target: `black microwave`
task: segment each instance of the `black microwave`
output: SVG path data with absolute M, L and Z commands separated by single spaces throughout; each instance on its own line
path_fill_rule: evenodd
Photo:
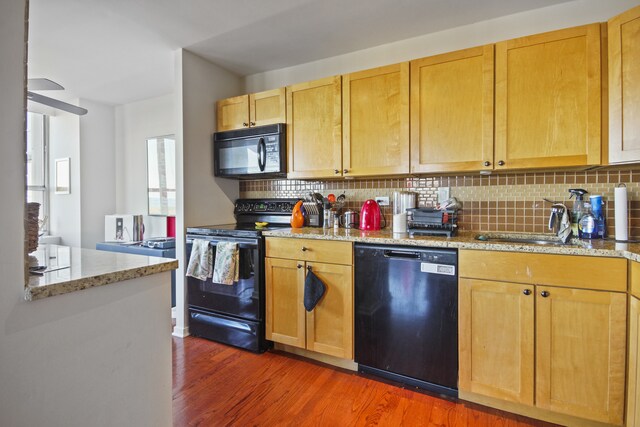
M 213 133 L 213 149 L 214 175 L 218 177 L 239 179 L 286 178 L 286 124 L 281 124 L 270 125 Z

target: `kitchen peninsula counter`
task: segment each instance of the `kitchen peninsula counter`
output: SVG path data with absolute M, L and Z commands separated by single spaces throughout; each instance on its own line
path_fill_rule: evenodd
M 119 253 L 80 248 L 74 248 L 56 245 L 42 245 L 33 255 L 38 261 L 38 265 L 47 267 L 42 275 L 30 275 L 28 284 L 25 288 L 25 299 L 29 301 L 36 300 L 90 288 L 114 283 L 173 270 L 178 267 L 178 260 L 172 259 Z
M 270 237 L 279 237 L 317 239 L 377 244 L 418 246 L 448 248 L 486 250 L 571 255 L 613 257 L 622 257 L 635 261 L 640 261 L 640 243 L 621 243 L 610 240 L 595 239 L 591 240 L 572 239 L 569 245 L 545 245 L 522 242 L 504 242 L 475 240 L 477 235 L 482 234 L 506 238 L 513 237 L 520 238 L 527 237 L 534 238 L 543 236 L 549 238 L 549 234 L 544 235 L 527 233 L 477 232 L 460 232 L 455 237 L 425 236 L 412 236 L 407 233 L 394 233 L 389 229 L 373 231 L 364 231 L 356 229 L 329 229 L 306 227 L 302 228 L 290 228 L 279 230 L 264 231 L 262 235 Z

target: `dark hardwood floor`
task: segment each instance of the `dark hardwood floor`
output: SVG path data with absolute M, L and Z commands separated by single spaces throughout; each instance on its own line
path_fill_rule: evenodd
M 331 367 L 279 352 L 269 352 L 259 355 L 194 337 L 182 339 L 173 337 L 173 426 L 436 426 L 551 426 L 546 423 L 468 403 L 457 403 L 371 379 L 356 373 Z

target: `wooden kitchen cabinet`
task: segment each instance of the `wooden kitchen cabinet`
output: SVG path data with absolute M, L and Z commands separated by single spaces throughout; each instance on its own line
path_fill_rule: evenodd
M 640 72 L 640 42 L 640 5 L 611 19 L 608 23 L 608 35 L 609 121 L 609 162 L 614 163 L 640 162 Z
M 631 295 L 629 307 L 629 339 L 628 362 L 629 366 L 628 370 L 627 389 L 627 406 L 626 427 L 640 427 L 640 299 Z
M 343 126 L 342 155 L 342 175 L 347 176 L 373 176 L 409 173 L 409 62 L 393 65 L 347 74 L 342 77 L 342 114 Z
M 602 162 L 601 119 L 601 24 L 592 24 L 504 41 L 496 44 L 495 143 L 495 169 L 541 168 L 598 165 Z
M 459 282 L 459 305 L 460 309 L 459 322 L 459 389 L 497 398 L 529 405 L 534 404 L 534 299 L 533 286 L 527 285 L 461 278 Z
M 460 350 L 459 385 L 461 398 L 487 404 L 485 397 L 521 404 L 520 412 L 535 417 L 541 415 L 526 408 L 533 407 L 558 414 L 618 425 L 622 424 L 624 412 L 627 266 L 625 259 L 542 254 L 459 250 L 459 344 Z M 517 407 L 504 407 L 515 412 Z
M 285 88 L 279 88 L 267 91 L 224 99 L 217 102 L 217 131 L 222 131 L 252 127 L 286 122 L 285 93 Z
M 297 267 L 299 262 L 295 260 L 274 258 L 267 257 L 265 263 L 266 325 L 266 339 L 301 348 L 305 348 L 306 344 L 305 317 L 303 303 L 305 270 Z
M 326 178 L 342 176 L 342 122 L 341 79 L 340 75 L 318 80 L 291 85 L 286 88 L 288 178 Z
M 266 338 L 273 341 L 344 359 L 353 359 L 353 293 L 352 244 L 348 242 L 334 242 L 318 240 L 268 237 L 266 241 Z M 311 312 L 306 312 L 303 303 L 305 277 L 310 268 L 327 287 L 325 295 Z M 332 262 L 321 262 L 324 258 Z
M 494 127 L 494 45 L 488 45 L 411 61 L 411 173 L 487 170 L 493 169 Z
M 536 286 L 536 406 L 565 414 L 618 425 L 622 424 L 624 411 L 626 318 L 626 294 L 578 289 Z

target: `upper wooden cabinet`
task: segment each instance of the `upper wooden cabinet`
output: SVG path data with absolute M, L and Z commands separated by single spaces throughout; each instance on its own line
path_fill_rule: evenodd
M 614 163 L 635 162 L 640 161 L 640 71 L 640 10 L 639 6 L 611 19 L 608 24 L 609 86 L 609 162 Z
M 285 91 L 284 87 L 277 89 L 224 99 L 217 102 L 217 131 L 223 131 L 278 123 L 282 123 L 286 122 Z
M 405 174 L 409 173 L 409 62 L 344 75 L 342 82 L 342 109 L 343 131 L 342 158 L 343 176 L 365 176 L 372 175 Z
M 295 84 L 286 88 L 288 178 L 328 178 L 342 175 L 342 129 L 341 76 L 335 76 L 314 81 Z
M 492 169 L 493 156 L 494 88 L 494 45 L 488 45 L 411 61 L 411 173 L 462 171 Z
M 500 42 L 496 44 L 495 169 L 541 168 L 598 165 L 601 161 L 601 24 L 592 24 Z

